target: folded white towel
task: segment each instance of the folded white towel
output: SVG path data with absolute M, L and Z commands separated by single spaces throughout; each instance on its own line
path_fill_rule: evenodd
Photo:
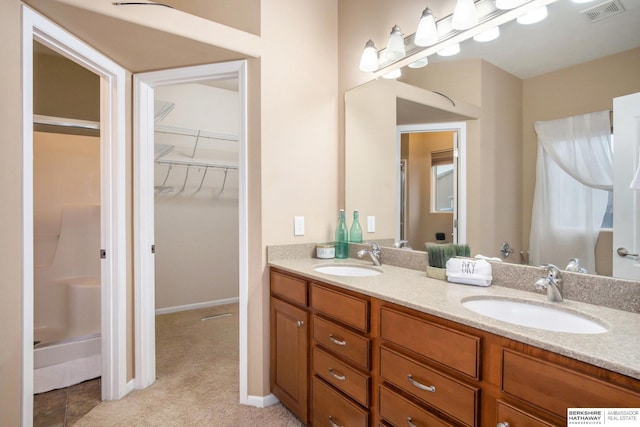
M 492 271 L 491 264 L 485 260 L 481 259 L 473 259 L 469 258 L 455 257 L 448 260 L 446 264 L 446 273 L 448 282 L 474 285 L 479 286 L 490 286 L 492 279 Z
M 481 259 L 489 261 L 500 262 L 503 260 L 497 257 L 490 257 L 479 254 L 478 254 L 474 256 L 477 259 Z

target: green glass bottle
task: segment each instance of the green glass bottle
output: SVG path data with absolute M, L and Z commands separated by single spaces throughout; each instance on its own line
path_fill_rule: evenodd
M 353 212 L 353 222 L 350 231 L 350 242 L 357 243 L 362 243 L 363 239 L 362 233 L 362 229 L 359 222 L 359 213 L 357 209 Z
M 348 258 L 348 232 L 345 220 L 345 213 L 344 209 L 340 209 L 339 215 L 339 219 L 335 234 L 336 245 L 335 252 L 335 257 L 339 259 L 343 259 Z

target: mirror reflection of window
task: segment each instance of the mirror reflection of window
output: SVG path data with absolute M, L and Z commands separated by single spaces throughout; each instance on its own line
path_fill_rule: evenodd
M 453 150 L 444 150 L 431 153 L 432 188 L 431 195 L 431 209 L 433 213 L 442 212 L 452 212 L 454 207 L 454 177 Z

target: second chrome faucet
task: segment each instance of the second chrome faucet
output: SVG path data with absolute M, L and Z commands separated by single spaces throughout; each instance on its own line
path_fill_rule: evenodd
M 357 257 L 361 258 L 365 255 L 369 255 L 372 261 L 375 266 L 381 266 L 381 252 L 378 244 L 372 242 L 369 243 L 370 249 L 362 249 L 357 252 Z
M 562 290 L 562 279 L 560 271 L 557 267 L 551 264 L 545 265 L 546 276 L 536 281 L 535 284 L 536 289 L 542 290 L 546 290 L 548 300 L 555 302 L 559 302 L 563 301 Z

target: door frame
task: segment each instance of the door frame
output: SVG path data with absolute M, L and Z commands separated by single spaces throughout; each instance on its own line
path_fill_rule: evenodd
M 155 346 L 155 269 L 153 250 L 154 240 L 154 87 L 190 83 L 207 80 L 237 78 L 240 103 L 239 113 L 241 117 L 238 135 L 239 153 L 239 293 L 239 359 L 240 404 L 251 404 L 248 395 L 248 363 L 247 359 L 248 335 L 248 248 L 247 125 L 247 67 L 245 60 L 179 68 L 136 74 L 134 79 L 134 208 L 135 306 L 135 388 L 145 388 L 152 384 L 156 379 Z
M 454 158 L 457 158 L 457 162 L 454 162 L 454 176 L 456 185 L 454 185 L 454 195 L 456 206 L 454 213 L 454 229 L 453 243 L 466 243 L 467 233 L 467 203 L 466 180 L 466 141 L 467 137 L 466 126 L 466 122 L 445 122 L 441 123 L 430 123 L 410 125 L 397 125 L 397 153 L 398 165 L 400 165 L 401 157 L 401 140 L 402 134 L 414 133 L 437 132 L 450 131 L 457 132 L 457 145 L 454 140 Z M 400 224 L 400 200 L 397 201 L 397 211 L 396 215 L 398 219 L 395 223 Z M 400 227 L 396 233 L 399 240 L 400 232 Z M 400 182 L 400 176 L 397 181 Z
M 23 191 L 23 256 L 23 365 L 22 422 L 25 427 L 33 424 L 33 329 L 34 325 L 33 190 L 33 41 L 38 41 L 100 77 L 100 97 L 101 245 L 108 257 L 101 260 L 101 325 L 102 347 L 102 398 L 106 400 L 119 399 L 132 389 L 126 379 L 126 283 L 126 256 L 125 119 L 125 70 L 113 61 L 23 4 L 22 12 L 23 26 L 22 32 L 23 120 Z

